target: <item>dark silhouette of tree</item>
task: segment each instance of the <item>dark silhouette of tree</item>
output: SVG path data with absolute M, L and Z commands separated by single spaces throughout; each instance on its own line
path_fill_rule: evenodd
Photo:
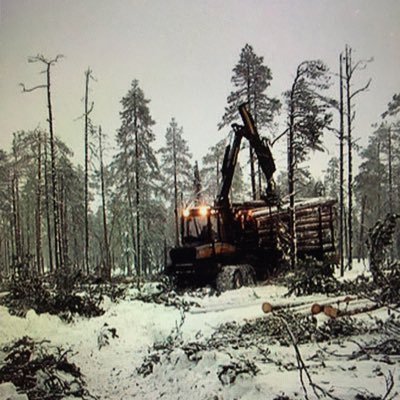
M 165 146 L 158 151 L 161 155 L 161 169 L 165 182 L 165 192 L 167 201 L 173 205 L 174 215 L 174 228 L 175 244 L 179 244 L 179 201 L 180 197 L 193 196 L 192 187 L 192 178 L 191 155 L 186 141 L 183 136 L 183 128 L 178 126 L 178 124 L 174 118 L 172 118 L 165 134 Z
M 321 138 L 324 131 L 329 128 L 332 120 L 332 115 L 329 110 L 332 101 L 323 95 L 322 93 L 330 87 L 330 80 L 327 66 L 320 60 L 305 61 L 300 64 L 297 69 L 295 78 L 290 91 L 285 93 L 288 115 L 288 190 L 290 206 L 290 222 L 289 227 L 291 238 L 291 264 L 293 268 L 296 267 L 297 260 L 296 225 L 295 217 L 296 175 L 298 172 L 299 164 L 305 160 L 310 150 L 322 150 L 321 144 L 322 144 Z
M 231 92 L 227 99 L 227 105 L 225 108 L 225 112 L 219 125 L 219 129 L 240 120 L 238 112 L 238 106 L 244 102 L 248 103 L 249 109 L 253 116 L 256 126 L 258 130 L 271 125 L 275 115 L 277 114 L 280 108 L 280 104 L 279 100 L 268 96 L 266 92 L 272 81 L 272 74 L 270 69 L 264 63 L 264 58 L 256 55 L 251 45 L 246 44 L 241 51 L 240 58 L 233 70 L 233 75 L 231 80 L 235 90 Z M 253 200 L 257 197 L 255 157 L 254 152 L 252 147 L 250 147 L 250 174 Z
M 149 231 L 149 216 L 152 210 L 145 210 L 150 204 L 151 192 L 159 181 L 159 175 L 158 164 L 152 147 L 155 137 L 152 128 L 154 124 L 148 105 L 150 101 L 146 98 L 137 80 L 133 80 L 127 95 L 121 99 L 122 109 L 120 114 L 122 123 L 117 135 L 117 143 L 119 150 L 115 159 L 118 178 L 123 180 L 127 195 L 129 214 L 135 228 L 131 227 L 131 237 L 137 275 L 141 275 L 145 271 L 146 264 L 143 259 L 143 233 Z M 127 273 L 131 273 L 129 263 Z
M 60 227 L 60 212 L 58 204 L 58 188 L 57 181 L 56 156 L 55 137 L 53 123 L 53 114 L 51 92 L 51 68 L 58 62 L 62 55 L 58 55 L 53 59 L 49 59 L 41 55 L 37 55 L 37 56 L 27 58 L 29 63 L 41 63 L 45 65 L 45 70 L 43 71 L 46 75 L 46 83 L 29 88 L 26 88 L 24 84 L 21 84 L 23 92 L 31 92 L 40 89 L 46 89 L 48 114 L 48 121 L 50 137 L 51 176 L 52 186 L 53 216 L 54 229 L 55 243 L 55 260 L 56 268 L 62 267 L 63 263 L 62 246 L 61 247 L 62 240 L 60 236 L 61 232 Z

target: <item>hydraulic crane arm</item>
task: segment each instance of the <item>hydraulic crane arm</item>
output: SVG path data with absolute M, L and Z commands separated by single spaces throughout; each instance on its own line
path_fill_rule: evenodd
M 267 143 L 260 138 L 253 119 L 247 108 L 245 103 L 239 106 L 239 111 L 244 125 L 233 124 L 232 127 L 234 131 L 234 138 L 231 144 L 226 147 L 222 169 L 222 183 L 216 199 L 216 206 L 223 207 L 229 206 L 229 193 L 232 183 L 235 167 L 236 166 L 242 138 L 243 136 L 249 141 L 249 145 L 253 148 L 258 159 L 261 168 L 266 178 L 267 182 L 266 200 L 272 204 L 275 200 L 275 185 L 273 179 L 273 175 L 276 169 L 275 163 L 270 149 Z
M 239 111 L 244 124 L 242 128 L 242 133 L 244 137 L 248 140 L 250 145 L 254 150 L 258 159 L 261 168 L 267 180 L 269 186 L 271 182 L 273 175 L 276 170 L 275 163 L 270 149 L 267 143 L 261 139 L 256 128 L 254 121 L 251 115 L 247 109 L 246 104 L 239 105 Z
M 227 146 L 225 150 L 224 158 L 222 168 L 221 170 L 222 174 L 222 181 L 219 192 L 217 196 L 216 202 L 216 206 L 222 207 L 229 205 L 229 194 L 232 183 L 235 167 L 236 166 L 242 138 L 243 134 L 236 124 L 232 126 L 234 130 L 234 137 L 232 143 Z

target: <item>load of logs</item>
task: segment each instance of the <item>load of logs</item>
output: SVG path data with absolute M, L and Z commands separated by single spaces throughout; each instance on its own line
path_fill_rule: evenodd
M 326 255 L 335 253 L 335 239 L 334 235 L 335 223 L 335 200 L 323 198 L 308 199 L 295 203 L 295 228 L 297 248 L 297 252 L 299 256 L 312 256 L 318 259 L 325 258 Z M 289 205 L 285 204 L 281 206 L 258 206 L 254 203 L 244 204 L 236 208 L 236 216 L 242 226 L 242 230 L 244 237 L 244 242 L 251 246 L 263 247 L 266 251 L 287 253 L 290 246 L 290 235 L 289 230 L 290 212 Z

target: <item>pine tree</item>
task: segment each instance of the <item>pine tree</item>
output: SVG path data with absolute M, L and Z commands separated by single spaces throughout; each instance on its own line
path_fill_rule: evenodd
M 225 112 L 219 125 L 219 129 L 239 120 L 238 106 L 244 102 L 248 103 L 249 109 L 253 116 L 256 126 L 259 131 L 263 128 L 271 125 L 274 117 L 280 109 L 280 103 L 278 99 L 267 96 L 266 92 L 272 81 L 272 74 L 270 69 L 264 63 L 263 57 L 257 56 L 254 51 L 252 45 L 246 44 L 241 51 L 240 58 L 233 70 L 233 75 L 231 79 L 235 90 L 231 92 L 227 99 L 228 104 L 225 108 Z M 257 197 L 255 160 L 253 148 L 250 146 L 250 173 L 253 200 Z
M 194 167 L 193 174 L 193 184 L 195 203 L 198 205 L 202 203 L 202 185 L 199 168 L 198 163 L 196 160 Z
M 321 150 L 321 138 L 323 133 L 329 126 L 332 120 L 332 115 L 329 111 L 330 104 L 330 100 L 323 96 L 323 92 L 328 89 L 330 85 L 327 66 L 321 60 L 305 61 L 298 66 L 295 78 L 290 91 L 285 93 L 287 106 L 288 118 L 288 190 L 290 206 L 290 222 L 289 227 L 291 238 L 291 264 L 293 268 L 297 265 L 297 255 L 295 209 L 295 202 L 296 190 L 295 183 L 300 163 L 305 161 L 310 150 Z
M 332 157 L 328 162 L 328 166 L 324 176 L 324 180 L 325 192 L 328 197 L 337 199 L 339 194 L 339 184 L 340 186 L 339 177 L 339 159 L 336 157 Z
M 234 202 L 239 202 L 245 200 L 243 199 L 247 197 L 245 191 L 245 186 L 243 173 L 243 169 L 241 166 L 240 162 L 238 161 L 235 168 L 235 171 L 232 183 L 231 192 L 231 201 Z
M 368 146 L 360 152 L 362 161 L 359 167 L 359 171 L 355 178 L 354 192 L 359 204 L 361 204 L 360 233 L 359 238 L 358 250 L 360 258 L 365 252 L 365 233 L 381 218 L 386 214 L 388 208 L 384 206 L 387 190 L 387 168 L 383 161 L 381 139 L 377 130 L 370 136 Z
M 226 145 L 226 139 L 224 138 L 215 145 L 210 147 L 208 153 L 203 157 L 202 162 L 202 168 L 200 174 L 202 178 L 203 188 L 203 195 L 205 202 L 212 204 L 216 197 L 221 183 L 221 171 Z
M 172 205 L 174 213 L 174 228 L 175 244 L 179 243 L 179 202 L 181 197 L 193 197 L 192 186 L 192 169 L 190 160 L 191 156 L 187 143 L 183 136 L 183 128 L 178 126 L 178 124 L 174 118 L 172 118 L 165 134 L 165 146 L 159 150 L 161 157 L 161 169 L 165 182 L 165 188 L 166 200 Z
M 382 117 L 385 118 L 389 116 L 396 116 L 400 111 L 400 93 L 398 93 L 393 95 L 392 99 L 388 104 L 387 110 L 382 114 Z
M 115 158 L 115 165 L 120 188 L 125 187 L 129 213 L 131 220 L 131 240 L 134 257 L 134 262 L 137 274 L 140 275 L 145 272 L 145 261 L 143 255 L 143 233 L 148 231 L 148 223 L 145 219 L 150 218 L 146 208 L 150 206 L 150 200 L 155 186 L 159 178 L 157 161 L 152 147 L 155 137 L 152 128 L 154 124 L 148 105 L 150 101 L 145 96 L 137 80 L 133 80 L 129 92 L 121 99 L 122 109 L 120 114 L 122 123 L 117 135 L 117 143 L 119 150 Z M 132 272 L 128 263 L 128 274 Z

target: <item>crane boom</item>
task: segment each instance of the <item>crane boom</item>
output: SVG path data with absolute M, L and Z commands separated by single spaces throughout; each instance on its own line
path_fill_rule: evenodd
M 236 166 L 242 138 L 243 136 L 248 140 L 249 144 L 254 150 L 259 162 L 261 169 L 266 177 L 267 183 L 266 195 L 264 196 L 264 200 L 271 204 L 276 201 L 275 186 L 273 179 L 273 175 L 276 170 L 275 163 L 269 146 L 267 142 L 262 140 L 259 135 L 253 119 L 247 108 L 246 103 L 239 105 L 239 111 L 244 125 L 233 124 L 234 136 L 232 143 L 226 147 L 222 169 L 222 181 L 219 192 L 216 199 L 216 206 L 224 208 L 229 207 L 229 194 L 232 183 L 234 172 Z

